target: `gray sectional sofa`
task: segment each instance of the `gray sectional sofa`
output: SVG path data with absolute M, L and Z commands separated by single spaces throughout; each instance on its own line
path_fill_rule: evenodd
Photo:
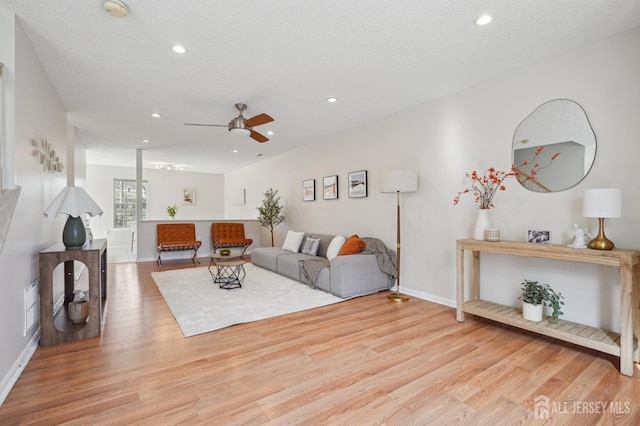
M 379 240 L 368 238 L 363 239 L 370 242 L 361 254 L 346 255 L 334 257 L 331 261 L 326 261 L 327 249 L 334 236 L 323 234 L 305 234 L 305 238 L 315 238 L 321 240 L 317 256 L 289 251 L 274 247 L 266 247 L 254 248 L 251 252 L 251 262 L 255 265 L 277 273 L 302 283 L 309 283 L 303 272 L 304 261 L 313 259 L 329 265 L 322 268 L 314 279 L 312 284 L 317 288 L 342 298 L 349 298 L 373 293 L 390 289 L 395 283 L 395 271 L 390 269 L 391 264 L 395 269 L 395 252 L 387 250 Z M 386 273 L 381 270 L 381 264 L 383 269 L 394 274 Z M 369 244 L 373 241 L 379 244 Z M 382 244 L 382 250 L 378 249 Z

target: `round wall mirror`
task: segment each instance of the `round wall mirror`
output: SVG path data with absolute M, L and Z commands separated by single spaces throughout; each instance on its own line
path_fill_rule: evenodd
M 565 190 L 578 184 L 588 173 L 594 163 L 596 151 L 596 138 L 585 112 L 580 105 L 570 100 L 557 99 L 546 102 L 533 111 L 515 130 L 512 146 L 512 163 L 519 171 L 518 181 L 527 189 L 537 192 L 553 192 Z

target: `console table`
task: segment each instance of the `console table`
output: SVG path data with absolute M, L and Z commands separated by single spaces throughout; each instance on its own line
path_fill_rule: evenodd
M 465 312 L 499 322 L 593 349 L 620 357 L 620 373 L 633 377 L 633 362 L 640 362 L 640 350 L 637 345 L 640 335 L 640 250 L 628 250 L 616 249 L 608 251 L 569 248 L 565 246 L 506 241 L 492 242 L 470 239 L 456 241 L 457 310 L 456 315 L 458 321 L 463 322 Z M 532 322 L 522 318 L 521 310 L 479 299 L 480 252 L 551 259 L 619 267 L 621 279 L 620 310 L 620 322 L 621 332 L 617 333 L 563 320 L 552 322 L 548 318 L 540 322 Z M 464 256 L 465 251 L 470 251 L 472 255 L 470 275 L 470 297 L 465 301 Z
M 48 345 L 97 336 L 101 334 L 103 316 L 107 295 L 107 262 L 106 239 L 95 240 L 85 248 L 68 250 L 61 244 L 56 245 L 40 252 L 39 256 L 40 308 L 41 335 L 40 340 L 41 345 Z M 73 298 L 74 282 L 74 261 L 79 261 L 85 264 L 89 274 L 89 315 L 86 322 L 81 324 L 75 324 L 68 318 L 67 307 Z M 54 317 L 53 310 L 54 301 L 53 286 L 53 272 L 59 264 L 64 264 L 64 306 Z

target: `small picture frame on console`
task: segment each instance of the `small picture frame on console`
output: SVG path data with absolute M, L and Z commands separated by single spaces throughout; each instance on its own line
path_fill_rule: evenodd
M 527 237 L 527 242 L 531 243 L 546 244 L 551 244 L 550 231 L 540 230 L 528 230 Z

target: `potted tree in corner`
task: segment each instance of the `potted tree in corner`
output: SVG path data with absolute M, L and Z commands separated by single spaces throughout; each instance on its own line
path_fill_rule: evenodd
M 521 285 L 522 294 L 519 298 L 522 302 L 522 313 L 524 318 L 528 320 L 538 322 L 542 321 L 544 305 L 553 309 L 551 317 L 551 321 L 556 321 L 563 312 L 561 312 L 561 305 L 564 305 L 562 293 L 556 293 L 548 284 L 540 283 L 536 281 L 525 280 Z
M 284 221 L 285 217 L 282 211 L 284 207 L 279 204 L 280 198 L 278 195 L 278 191 L 271 188 L 264 193 L 264 198 L 261 206 L 257 207 L 259 214 L 258 219 L 261 225 L 269 230 L 271 234 L 271 246 L 274 247 L 274 236 L 273 231 L 276 226 Z

